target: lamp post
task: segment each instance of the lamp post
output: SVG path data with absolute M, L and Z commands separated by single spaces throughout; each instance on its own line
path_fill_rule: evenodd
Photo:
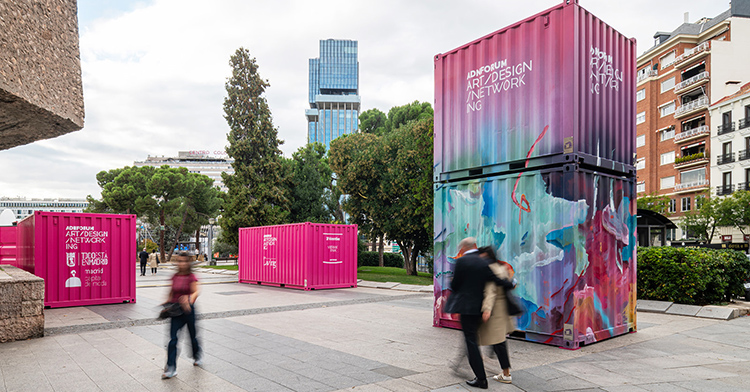
M 207 252 L 207 260 L 209 265 L 215 265 L 212 254 L 213 227 L 213 226 L 216 222 L 215 218 L 209 218 L 209 228 L 207 238 L 207 246 L 206 244 Z

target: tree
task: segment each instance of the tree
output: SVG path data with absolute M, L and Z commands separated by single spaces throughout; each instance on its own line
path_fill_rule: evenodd
M 411 103 L 401 106 L 394 107 L 389 110 L 385 127 L 385 133 L 390 132 L 411 121 L 425 120 L 434 118 L 434 111 L 429 102 L 423 102 L 415 101 Z
M 287 181 L 287 187 L 290 198 L 290 208 L 289 221 L 293 223 L 300 222 L 309 222 L 326 223 L 331 222 L 332 216 L 326 205 L 326 190 L 331 186 L 332 172 L 327 162 L 325 146 L 316 142 L 301 147 L 293 154 L 292 158 L 287 160 L 289 175 Z
M 671 199 L 667 196 L 666 196 L 653 193 L 646 196 L 642 196 L 638 197 L 637 202 L 637 209 L 643 209 L 648 210 L 656 212 L 665 216 L 670 216 L 671 214 L 669 211 Z
M 256 60 L 251 57 L 247 49 L 239 48 L 230 59 L 232 75 L 225 84 L 227 95 L 224 101 L 225 118 L 229 126 L 227 154 L 234 159 L 232 166 L 235 174 L 222 173 L 223 180 L 228 189 L 223 215 L 219 222 L 224 242 L 237 245 L 239 228 L 284 223 L 289 212 L 288 201 L 283 183 L 283 167 L 279 145 L 284 143 L 277 138 L 277 130 L 273 125 L 271 113 L 264 95 L 265 89 L 271 85 L 260 77 Z
M 682 222 L 685 231 L 697 234 L 698 238 L 706 241 L 710 243 L 715 233 L 718 226 L 720 226 L 721 220 L 717 213 L 717 208 L 721 199 L 709 198 L 704 194 L 696 197 L 696 209 L 686 213 Z
M 385 129 L 387 118 L 386 114 L 377 109 L 370 109 L 363 112 L 359 115 L 359 131 L 365 133 L 369 133 L 377 135 L 382 135 L 385 133 Z
M 717 214 L 720 218 L 720 222 L 722 226 L 732 226 L 738 229 L 744 235 L 749 233 L 748 228 L 750 228 L 750 191 L 741 190 L 733 193 L 731 196 L 723 198 L 716 208 Z

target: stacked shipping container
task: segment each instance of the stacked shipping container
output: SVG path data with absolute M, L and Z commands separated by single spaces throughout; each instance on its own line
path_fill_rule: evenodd
M 435 326 L 458 327 L 458 321 L 441 310 L 447 295 L 458 242 L 466 236 L 476 237 L 480 246 L 494 245 L 500 259 L 513 264 L 519 284 L 516 292 L 526 310 L 518 325 L 527 339 L 572 348 L 598 340 L 635 330 L 636 265 L 635 260 L 636 194 L 633 164 L 635 149 L 635 44 L 572 1 L 566 2 L 447 53 L 435 56 Z

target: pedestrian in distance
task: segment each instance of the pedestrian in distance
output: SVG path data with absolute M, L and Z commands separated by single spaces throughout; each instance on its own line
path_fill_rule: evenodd
M 482 321 L 482 307 L 485 284 L 489 282 L 505 287 L 511 287 L 512 283 L 507 280 L 497 277 L 492 271 L 485 260 L 480 257 L 477 248 L 475 238 L 469 237 L 462 240 L 459 244 L 459 254 L 464 254 L 456 262 L 451 287 L 452 292 L 446 303 L 446 312 L 459 314 L 470 366 L 475 375 L 474 379 L 465 382 L 470 386 L 485 389 L 489 388 L 482 358 L 479 349 L 477 332 Z
M 487 282 L 484 289 L 484 299 L 482 303 L 482 318 L 483 322 L 479 328 L 478 333 L 480 346 L 492 346 L 501 366 L 502 373 L 492 376 L 494 380 L 504 383 L 511 383 L 510 364 L 508 352 L 506 335 L 516 329 L 513 320 L 509 314 L 505 287 L 499 286 L 491 282 Z M 479 249 L 480 256 L 485 260 L 492 271 L 499 278 L 505 280 L 512 280 L 512 268 L 506 263 L 498 261 L 492 247 L 484 247 Z
M 157 250 L 154 250 L 149 256 L 149 266 L 151 270 L 152 275 L 157 273 L 157 272 L 159 261 Z
M 203 354 L 197 336 L 195 306 L 195 302 L 199 294 L 199 285 L 197 277 L 192 273 L 192 265 L 188 253 L 183 251 L 177 255 L 177 271 L 172 278 L 172 284 L 168 299 L 168 304 L 180 304 L 181 313 L 170 316 L 170 339 L 167 350 L 167 363 L 161 379 L 168 379 L 177 375 L 177 355 L 178 333 L 183 327 L 187 326 L 191 342 L 194 366 L 202 366 Z
M 145 245 L 143 249 L 138 255 L 140 262 L 140 276 L 145 276 L 146 270 L 146 266 L 149 255 L 147 251 Z

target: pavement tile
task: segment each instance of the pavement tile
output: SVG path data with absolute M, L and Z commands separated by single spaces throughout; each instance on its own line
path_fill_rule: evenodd
M 690 381 L 674 382 L 673 384 L 680 386 L 692 391 L 701 392 L 705 391 L 716 392 L 727 392 L 750 391 L 750 385 L 739 386 L 735 385 L 731 385 L 720 380 L 694 380 Z
M 638 299 L 637 302 L 636 309 L 637 311 L 654 312 L 664 313 L 674 302 L 663 301 L 643 300 Z
M 379 367 L 371 370 L 374 372 L 385 375 L 392 378 L 400 378 L 419 373 L 414 371 L 394 366 L 387 366 Z
M 599 389 L 609 392 L 642 392 L 647 390 L 640 387 L 641 386 L 631 385 L 621 385 L 617 386 L 604 386 Z
M 653 392 L 688 392 L 692 390 L 670 383 L 645 383 L 643 384 L 638 384 L 639 387 L 645 390 Z
M 714 319 L 727 320 L 737 317 L 739 314 L 739 309 L 731 308 L 716 306 L 705 306 L 695 315 L 698 317 L 710 318 Z
M 426 390 L 424 386 L 404 379 L 392 379 L 377 383 L 378 386 L 383 387 L 391 391 L 398 392 L 421 392 Z
M 695 316 L 702 308 L 701 306 L 689 305 L 677 304 L 673 304 L 667 309 L 665 313 L 668 314 L 688 316 Z

